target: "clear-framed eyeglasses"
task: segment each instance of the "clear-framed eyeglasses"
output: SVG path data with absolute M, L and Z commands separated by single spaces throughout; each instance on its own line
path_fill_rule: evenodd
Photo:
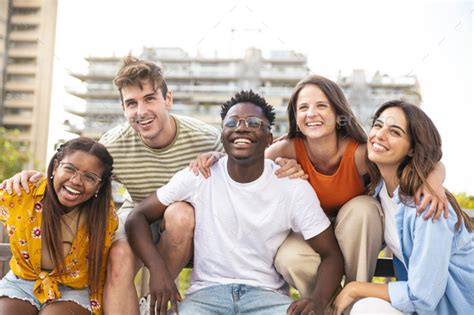
M 60 161 L 59 164 L 60 169 L 66 174 L 70 175 L 72 179 L 74 176 L 79 175 L 83 183 L 90 186 L 94 186 L 101 182 L 102 180 L 99 176 L 91 172 L 83 172 L 79 171 L 75 165 L 71 163 L 67 162 L 64 162 Z

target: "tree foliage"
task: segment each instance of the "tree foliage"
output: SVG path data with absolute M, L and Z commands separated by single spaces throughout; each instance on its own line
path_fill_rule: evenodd
M 470 196 L 465 193 L 456 193 L 458 194 L 454 194 L 454 195 L 456 198 L 461 207 L 465 209 L 474 209 L 474 196 Z
M 30 153 L 27 146 L 19 142 L 13 140 L 19 136 L 19 130 L 8 130 L 4 128 L 0 127 L 0 180 L 10 177 L 23 169 L 29 161 Z

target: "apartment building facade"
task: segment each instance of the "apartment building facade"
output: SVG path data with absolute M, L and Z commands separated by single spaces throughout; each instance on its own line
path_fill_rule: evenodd
M 0 126 L 9 129 L 18 129 L 21 133 L 14 139 L 28 147 L 32 155 L 32 161 L 39 167 L 46 165 L 49 124 L 54 48 L 57 8 L 57 0 L 0 0 Z

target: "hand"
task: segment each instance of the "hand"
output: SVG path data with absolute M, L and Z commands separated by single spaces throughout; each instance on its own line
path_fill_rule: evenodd
M 433 185 L 431 186 L 434 191 L 434 193 L 423 184 L 417 191 L 415 195 L 415 202 L 418 206 L 416 211 L 418 216 L 430 205 L 429 209 L 426 212 L 423 217 L 424 220 L 428 220 L 430 217 L 435 223 L 439 218 L 444 211 L 444 217 L 447 218 L 449 211 L 448 200 L 446 196 L 444 187 L 440 185 Z M 423 200 L 421 200 L 421 196 L 423 196 Z
M 280 157 L 279 157 L 275 159 L 275 163 L 280 166 L 280 168 L 276 170 L 275 175 L 280 178 L 288 177 L 291 179 L 299 178 L 304 180 L 308 179 L 308 176 L 297 162 L 296 160 L 292 159 L 288 159 Z
M 37 183 L 43 176 L 43 174 L 34 170 L 25 170 L 16 174 L 10 178 L 3 180 L 1 184 L 0 183 L 0 188 L 6 190 L 10 196 L 14 190 L 18 196 L 21 196 L 21 188 L 23 188 L 27 194 L 29 191 L 29 187 L 28 182 Z
M 174 281 L 171 277 L 166 269 L 167 268 L 162 268 L 153 273 L 150 269 L 150 280 L 149 284 L 150 288 L 150 315 L 160 314 L 161 315 L 166 315 L 168 307 L 168 302 L 171 302 L 171 308 L 172 314 L 178 314 L 178 306 L 177 302 L 181 301 L 182 298 L 178 290 Z M 157 311 L 155 314 L 155 306 Z
M 196 176 L 200 173 L 206 178 L 207 178 L 211 175 L 210 168 L 211 166 L 217 162 L 220 158 L 224 156 L 224 154 L 220 152 L 210 152 L 199 155 L 195 160 L 194 160 L 189 163 L 189 168 Z
M 300 314 L 305 315 L 322 315 L 323 313 L 323 308 L 313 299 L 307 298 L 303 298 L 301 299 L 293 302 L 289 307 L 287 311 L 287 315 L 296 315 Z
M 355 282 L 351 282 L 343 288 L 339 294 L 337 296 L 331 308 L 331 315 L 339 315 L 343 314 L 344 310 L 348 307 L 353 303 L 354 303 L 358 296 L 356 296 L 355 291 L 354 289 L 357 284 Z

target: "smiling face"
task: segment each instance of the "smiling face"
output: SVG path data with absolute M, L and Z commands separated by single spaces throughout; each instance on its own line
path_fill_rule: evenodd
M 411 141 L 408 132 L 408 123 L 405 115 L 402 109 L 395 107 L 386 108 L 375 121 L 372 128 L 369 133 L 368 140 L 368 158 L 380 168 L 387 166 L 397 168 L 404 161 L 407 156 L 411 154 Z
M 336 114 L 327 97 L 319 87 L 313 84 L 308 84 L 299 92 L 296 104 L 296 123 L 300 131 L 309 139 L 317 139 L 336 134 Z
M 138 86 L 131 85 L 122 87 L 124 115 L 129 122 L 133 129 L 139 133 L 146 144 L 151 147 L 156 147 L 169 139 L 161 139 L 167 136 L 167 129 L 170 125 L 170 118 L 169 111 L 172 105 L 172 94 L 168 91 L 165 99 L 159 89 L 155 89 L 151 81 L 141 81 L 143 89 Z
M 225 150 L 231 159 L 238 161 L 244 161 L 248 162 L 264 158 L 264 152 L 266 147 L 272 143 L 272 135 L 270 131 L 268 120 L 265 117 L 261 108 L 251 103 L 238 103 L 230 108 L 224 119 L 224 124 L 221 137 Z M 248 128 L 244 120 L 250 117 L 255 117 L 262 121 L 259 127 L 250 120 Z M 235 119 L 240 120 L 235 128 L 225 126 L 228 119 Z
M 100 160 L 96 157 L 83 151 L 76 151 L 67 155 L 60 161 L 55 161 L 53 173 L 54 177 L 53 182 L 53 186 L 59 201 L 64 208 L 70 210 L 92 198 L 95 193 L 100 187 L 100 181 L 93 182 L 92 178 L 102 178 L 104 169 Z

